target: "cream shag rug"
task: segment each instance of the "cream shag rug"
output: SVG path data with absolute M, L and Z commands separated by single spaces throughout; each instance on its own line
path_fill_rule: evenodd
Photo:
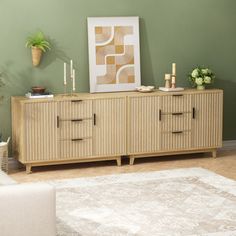
M 74 179 L 58 181 L 50 181 L 49 183 L 55 186 L 57 190 L 57 226 L 58 236 L 121 236 L 125 235 L 148 236 L 183 236 L 187 235 L 222 236 L 236 236 L 236 182 L 201 168 L 190 168 L 188 169 L 179 169 L 163 171 L 125 174 L 104 176 L 99 177 Z

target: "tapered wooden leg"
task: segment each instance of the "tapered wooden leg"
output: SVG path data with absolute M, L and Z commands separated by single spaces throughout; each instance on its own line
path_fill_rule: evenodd
M 31 168 L 32 166 L 29 164 L 27 164 L 26 167 L 26 172 L 27 174 L 31 174 L 32 173 Z
M 134 157 L 130 157 L 130 165 L 133 165 L 134 164 L 134 160 L 135 158 Z
M 121 166 L 121 157 L 119 157 L 115 160 L 117 161 L 117 166 Z
M 216 149 L 212 151 L 212 157 L 215 158 L 217 157 L 217 150 Z

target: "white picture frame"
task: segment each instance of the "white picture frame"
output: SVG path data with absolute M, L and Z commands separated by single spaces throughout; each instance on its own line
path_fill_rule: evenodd
M 90 93 L 101 92 L 128 91 L 135 90 L 141 83 L 140 60 L 139 24 L 139 17 L 87 17 L 88 31 L 89 64 L 90 86 Z

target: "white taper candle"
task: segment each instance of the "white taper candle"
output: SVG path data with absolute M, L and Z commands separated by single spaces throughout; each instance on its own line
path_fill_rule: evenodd
M 67 76 L 66 69 L 66 63 L 64 63 L 64 85 L 68 84 L 67 83 L 67 81 L 66 74 Z
M 70 60 L 70 74 L 71 80 L 73 77 L 73 62 L 74 61 Z
M 72 78 L 73 76 L 72 81 L 73 79 L 72 84 L 73 82 L 72 86 L 72 90 L 75 91 L 75 70 L 73 68 L 72 74 L 73 74 Z
M 172 63 L 172 75 L 176 75 L 176 63 Z

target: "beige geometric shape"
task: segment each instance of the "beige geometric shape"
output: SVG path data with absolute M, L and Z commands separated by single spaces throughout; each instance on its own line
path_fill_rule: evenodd
M 104 27 L 99 26 L 95 27 L 95 40 L 96 44 L 99 43 L 104 43 L 108 41 L 110 39 L 112 35 L 112 28 L 110 27 Z
M 124 53 L 124 45 L 116 45 L 115 48 L 116 54 L 120 54 Z
M 107 65 L 114 64 L 115 64 L 115 57 L 113 56 L 108 56 L 106 62 Z
M 107 72 L 104 76 L 97 76 L 97 84 L 116 84 L 116 66 L 114 65 L 108 65 L 106 66 Z
M 134 64 L 134 46 L 132 45 L 125 45 L 125 55 L 120 56 L 116 56 L 116 64 L 119 65 Z
M 133 66 L 131 67 L 126 67 L 122 69 L 121 69 L 118 80 L 118 83 L 134 83 L 135 81 L 135 75 L 134 68 Z
M 124 37 L 127 35 L 133 34 L 133 26 L 117 26 L 115 27 L 114 28 L 114 37 L 115 45 L 124 45 Z
M 113 45 L 110 45 L 106 46 L 96 46 L 96 64 L 98 65 L 102 65 L 106 64 L 105 59 L 107 55 L 111 54 L 115 54 L 115 46 Z

